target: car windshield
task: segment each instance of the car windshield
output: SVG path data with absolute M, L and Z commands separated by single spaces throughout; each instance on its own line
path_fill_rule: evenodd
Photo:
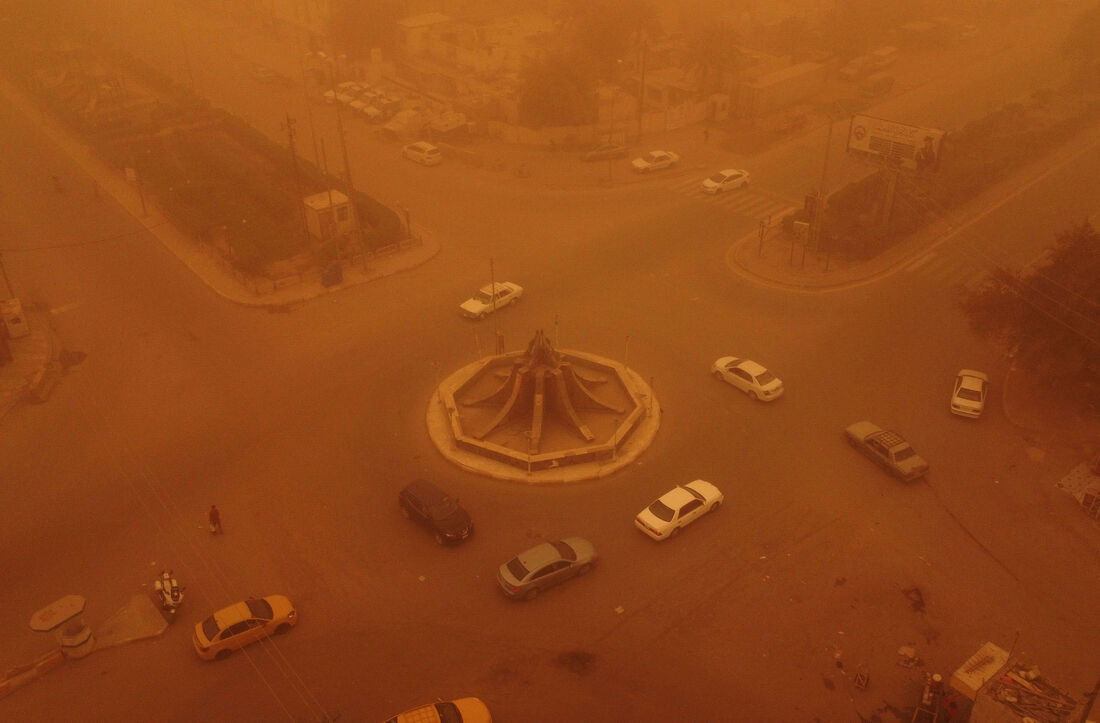
M 727 176 L 723 173 L 719 172 L 712 176 L 708 179 L 715 183 L 720 183 L 726 180 Z
M 246 601 L 248 607 L 253 618 L 258 618 L 268 620 L 273 619 L 273 611 L 271 606 L 266 599 L 253 598 Z
M 645 156 L 645 160 L 649 162 L 654 162 L 660 160 L 662 157 L 662 155 L 650 152 Z
M 961 387 L 958 391 L 957 396 L 961 399 L 972 401 L 981 401 L 981 394 L 976 390 Z
M 434 704 L 440 719 L 441 723 L 463 723 L 463 719 L 457 707 L 451 702 L 441 702 Z
M 906 447 L 899 450 L 894 454 L 895 461 L 901 462 L 915 456 L 914 450 L 910 447 Z
M 553 543 L 553 545 L 560 555 L 562 559 L 572 561 L 576 560 L 576 553 L 574 549 L 563 541 L 557 541 Z
M 648 508 L 651 514 L 662 520 L 667 522 L 672 520 L 674 516 L 674 511 L 660 500 L 657 500 L 651 504 Z
M 214 616 L 210 616 L 202 622 L 202 627 L 203 633 L 207 640 L 214 640 L 219 631 L 219 628 Z
M 516 557 L 509 561 L 506 566 L 509 571 L 515 579 L 521 581 L 525 579 L 529 572 L 520 561 L 518 557 Z
M 476 295 L 475 294 L 475 299 L 484 304 L 492 304 L 492 296 L 484 291 L 478 291 Z
M 765 386 L 777 378 L 769 371 L 765 370 L 756 376 L 756 382 L 761 386 Z

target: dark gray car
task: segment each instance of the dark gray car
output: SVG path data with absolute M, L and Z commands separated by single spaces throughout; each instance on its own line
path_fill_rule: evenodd
M 399 504 L 403 516 L 431 529 L 438 544 L 456 544 L 468 538 L 473 533 L 473 524 L 467 511 L 461 507 L 456 499 L 452 498 L 430 482 L 418 479 L 405 487 L 399 495 Z
M 596 564 L 597 556 L 593 544 L 579 537 L 569 537 L 562 540 L 544 542 L 514 557 L 499 568 L 497 578 L 503 592 L 511 598 L 533 599 L 543 589 L 588 572 Z

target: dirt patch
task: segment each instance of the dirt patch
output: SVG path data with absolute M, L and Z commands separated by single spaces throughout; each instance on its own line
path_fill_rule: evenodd
M 913 611 L 923 613 L 925 610 L 925 604 L 922 591 L 917 587 L 913 587 L 902 591 L 908 600 Z
M 583 676 L 590 673 L 595 664 L 596 656 L 585 651 L 568 651 L 560 654 L 556 657 L 554 662 L 559 666 L 578 676 Z

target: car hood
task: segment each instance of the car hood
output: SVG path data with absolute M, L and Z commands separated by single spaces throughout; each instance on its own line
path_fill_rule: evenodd
M 645 168 L 650 166 L 649 162 L 641 158 L 637 158 L 632 161 L 632 166 L 636 168 Z
M 476 299 L 471 298 L 460 305 L 460 309 L 466 312 L 476 314 L 481 312 L 489 308 L 486 304 Z
M 898 469 L 907 477 L 918 477 L 925 473 L 929 468 L 928 464 L 921 456 L 915 455 L 897 463 Z

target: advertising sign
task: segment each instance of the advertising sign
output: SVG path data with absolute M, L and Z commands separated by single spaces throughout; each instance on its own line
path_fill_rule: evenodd
M 908 125 L 865 115 L 854 115 L 851 121 L 847 147 L 850 154 L 862 156 L 874 162 L 914 172 L 931 172 L 937 170 L 940 159 L 940 146 L 945 133 L 941 130 Z

